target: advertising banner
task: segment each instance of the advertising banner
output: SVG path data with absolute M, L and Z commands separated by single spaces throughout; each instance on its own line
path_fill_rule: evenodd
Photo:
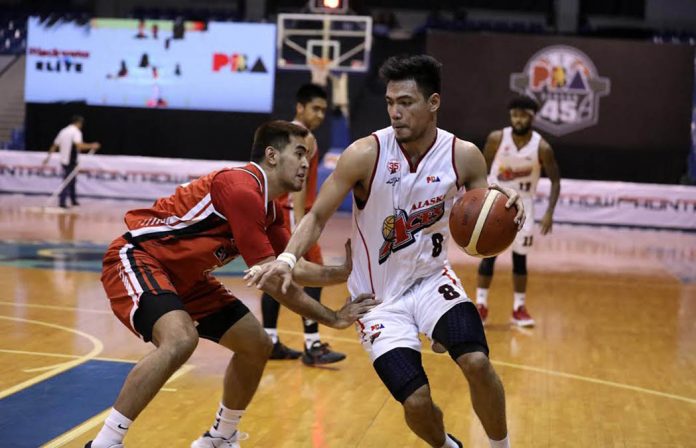
M 86 24 L 59 21 L 53 24 L 32 16 L 28 22 L 25 96 L 28 103 L 41 103 L 83 101 L 89 105 L 104 106 L 187 109 L 269 113 L 272 109 L 275 72 L 275 46 L 276 28 L 274 24 L 156 21 L 121 19 L 92 19 Z

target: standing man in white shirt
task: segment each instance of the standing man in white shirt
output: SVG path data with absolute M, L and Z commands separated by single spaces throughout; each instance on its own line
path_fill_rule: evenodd
M 48 163 L 52 153 L 59 150 L 61 164 L 63 167 L 63 180 L 67 179 L 77 166 L 78 152 L 86 152 L 91 150 L 95 151 L 99 149 L 101 145 L 97 142 L 89 143 L 83 143 L 82 128 L 84 124 L 84 118 L 78 115 L 74 115 L 71 120 L 70 124 L 64 128 L 59 132 L 52 145 L 44 162 L 44 164 Z M 62 208 L 67 208 L 67 196 L 70 195 L 71 202 L 73 206 L 79 205 L 76 196 L 76 177 L 73 177 L 71 181 L 61 190 L 59 197 L 59 206 Z

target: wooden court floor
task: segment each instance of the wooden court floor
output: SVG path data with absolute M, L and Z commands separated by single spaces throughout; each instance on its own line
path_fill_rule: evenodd
M 696 234 L 557 225 L 551 237 L 537 237 L 529 262 L 528 306 L 538 326 L 522 331 L 508 326 L 512 295 L 509 254 L 500 256 L 491 293 L 491 313 L 487 330 L 492 360 L 505 386 L 512 447 L 696 447 Z M 95 389 L 94 396 L 114 385 L 109 375 L 131 364 L 153 348 L 129 333 L 111 314 L 99 281 L 99 259 L 105 245 L 123 231 L 122 214 L 129 207 L 145 205 L 86 200 L 80 209 L 66 215 L 32 209 L 44 199 L 0 195 L 0 447 L 12 447 L 9 433 L 26 424 L 44 447 L 81 447 L 97 432 L 109 403 L 88 410 L 82 391 Z M 348 353 L 348 359 L 329 368 L 307 368 L 298 361 L 273 361 L 268 365 L 257 394 L 242 421 L 241 429 L 250 434 L 242 447 L 395 448 L 427 446 L 408 431 L 398 406 L 378 380 L 352 329 L 338 331 L 322 327 L 321 334 L 336 349 Z M 221 377 L 231 353 L 204 340 L 184 368 L 170 381 L 132 427 L 126 439 L 127 447 L 185 447 L 210 425 L 220 397 Z M 423 356 L 435 399 L 444 412 L 446 427 L 469 447 L 488 447 L 486 436 L 471 409 L 466 381 L 447 355 L 436 355 L 426 347 Z M 340 215 L 329 224 L 322 240 L 327 261 L 339 262 L 350 220 Z M 474 294 L 476 261 L 450 247 L 450 257 L 469 294 Z M 220 277 L 258 315 L 258 293 L 241 284 L 238 264 Z M 284 309 L 280 321 L 281 339 L 297 349 L 302 340 L 300 318 Z M 75 415 L 79 420 L 49 429 L 42 421 L 44 413 L 56 412 Z M 338 308 L 347 294 L 344 285 L 324 289 L 323 303 Z

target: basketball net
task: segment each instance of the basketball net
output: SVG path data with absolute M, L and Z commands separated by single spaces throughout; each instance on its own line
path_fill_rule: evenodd
M 323 87 L 326 87 L 328 83 L 328 79 L 330 72 L 331 60 L 327 58 L 312 57 L 309 62 L 311 70 L 312 83 L 317 84 Z

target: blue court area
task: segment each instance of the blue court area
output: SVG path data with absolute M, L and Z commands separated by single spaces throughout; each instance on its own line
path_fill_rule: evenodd
M 101 272 L 102 266 L 102 258 L 108 245 L 85 242 L 58 243 L 35 241 L 0 241 L 0 266 L 6 266 L 24 268 L 37 268 L 95 272 Z M 215 275 L 228 276 L 240 276 L 247 267 L 242 258 L 240 257 L 215 271 Z
M 0 400 L 0 447 L 25 448 L 37 448 L 96 415 L 111 407 L 127 375 L 133 367 L 132 363 L 91 360 L 42 382 L 36 384 Z

